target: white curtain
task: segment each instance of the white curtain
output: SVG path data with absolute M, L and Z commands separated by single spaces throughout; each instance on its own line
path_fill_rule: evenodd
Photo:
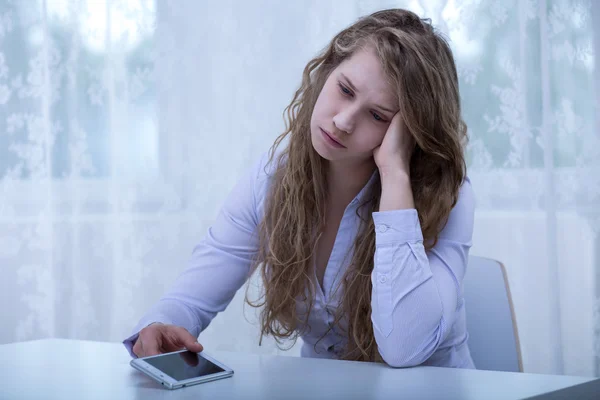
M 0 0 L 0 343 L 51 337 L 109 341 L 122 341 L 138 319 L 185 268 L 194 244 L 202 238 L 232 185 L 284 129 L 282 113 L 299 84 L 303 67 L 338 31 L 363 15 L 382 8 L 405 7 L 429 18 L 450 40 L 458 65 L 465 118 L 469 126 L 468 166 L 478 200 L 473 254 L 495 258 L 505 263 L 510 280 L 526 372 L 589 375 L 600 375 L 600 137 L 598 126 L 598 54 L 600 12 L 595 1 L 575 0 L 302 1 L 88 0 Z M 259 348 L 255 311 L 243 305 L 244 289 L 200 337 L 207 348 L 280 354 L 271 341 Z M 298 355 L 298 346 L 284 354 Z

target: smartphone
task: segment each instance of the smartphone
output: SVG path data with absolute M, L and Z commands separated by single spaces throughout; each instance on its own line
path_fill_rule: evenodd
M 216 360 L 204 352 L 197 353 L 186 350 L 179 351 L 134 359 L 130 361 L 130 365 L 134 368 L 146 374 L 169 389 L 175 389 L 233 376 L 234 371 Z

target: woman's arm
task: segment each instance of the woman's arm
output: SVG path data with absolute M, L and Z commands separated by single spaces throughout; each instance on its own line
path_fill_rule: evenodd
M 134 334 L 123 342 L 130 352 L 137 339 L 139 331 L 153 322 L 160 322 L 184 327 L 195 337 L 206 328 L 217 313 L 225 310 L 237 291 L 249 277 L 250 268 L 258 249 L 258 205 L 262 198 L 262 189 L 265 177 L 263 172 L 266 155 L 263 155 L 261 161 L 240 180 L 228 196 L 215 221 L 202 241 L 194 248 L 188 268 L 180 274 L 171 288 L 154 304 L 133 329 Z
M 446 337 L 456 318 L 462 283 L 467 264 L 469 250 L 472 244 L 474 208 L 474 197 L 470 182 L 467 178 L 461 188 L 457 203 L 453 209 L 435 247 L 428 252 L 424 250 L 422 233 L 416 209 L 402 206 L 403 197 L 400 193 L 383 192 L 380 211 L 373 214 L 376 236 L 376 248 L 372 281 L 373 287 L 371 303 L 374 334 L 381 355 L 390 366 L 405 367 L 422 364 L 433 354 Z M 386 189 L 382 179 L 382 190 Z

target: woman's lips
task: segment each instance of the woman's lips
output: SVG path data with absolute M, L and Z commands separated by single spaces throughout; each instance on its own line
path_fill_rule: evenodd
M 328 143 L 329 143 L 333 146 L 340 148 L 344 148 L 346 147 L 332 137 L 333 136 L 326 131 L 321 128 L 320 128 L 323 135 Z

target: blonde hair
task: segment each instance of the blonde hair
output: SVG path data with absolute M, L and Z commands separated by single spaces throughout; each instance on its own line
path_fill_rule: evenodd
M 367 47 L 374 49 L 392 86 L 396 91 L 405 124 L 417 143 L 410 163 L 411 185 L 427 251 L 433 247 L 455 204 L 466 171 L 463 149 L 466 138 L 466 126 L 461 117 L 458 81 L 454 60 L 447 42 L 433 28 L 429 22 L 406 10 L 392 9 L 376 12 L 359 20 L 336 35 L 325 49 L 304 68 L 301 85 L 283 114 L 287 114 L 286 129 L 275 141 L 271 149 L 269 163 L 273 162 L 276 150 L 288 135 L 290 141 L 277 158 L 272 183 L 266 198 L 265 215 L 259 226 L 260 248 L 255 267 L 259 268 L 264 284 L 260 300 L 252 301 L 246 296 L 247 303 L 255 307 L 264 306 L 261 315 L 261 335 L 272 335 L 280 346 L 285 339 L 295 340 L 308 327 L 306 318 L 312 308 L 316 291 L 314 279 L 313 256 L 326 219 L 325 203 L 328 184 L 324 169 L 325 163 L 312 147 L 310 133 L 311 115 L 318 96 L 331 72 L 358 50 Z M 342 279 L 343 295 L 334 323 L 341 328 L 340 319 L 346 318 L 347 347 L 340 358 L 350 360 L 381 361 L 375 342 L 371 320 L 371 273 L 374 265 L 375 237 L 371 212 L 377 211 L 381 192 L 381 183 L 377 178 L 359 207 L 360 228 L 353 244 L 351 262 Z M 307 302 L 309 312 L 304 315 L 298 315 L 297 302 Z

